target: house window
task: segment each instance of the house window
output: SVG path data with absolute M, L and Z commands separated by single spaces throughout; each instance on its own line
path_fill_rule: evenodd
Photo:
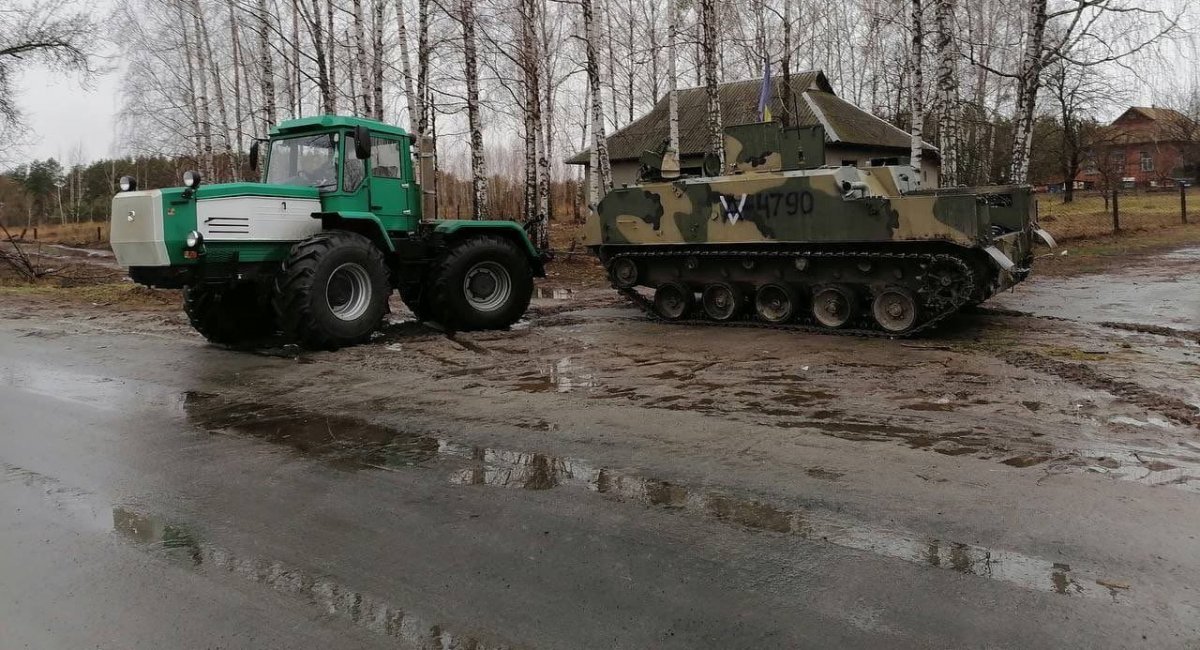
M 1125 152 L 1120 149 L 1111 151 L 1109 164 L 1111 169 L 1115 171 L 1123 172 L 1125 168 Z
M 1140 159 L 1141 171 L 1150 172 L 1154 171 L 1154 162 L 1151 153 L 1143 150 L 1140 154 Z

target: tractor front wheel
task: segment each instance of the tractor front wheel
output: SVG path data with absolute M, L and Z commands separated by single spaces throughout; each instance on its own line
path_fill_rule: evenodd
M 432 284 L 428 289 L 429 317 L 451 330 L 463 331 L 507 328 L 522 317 L 528 307 L 533 291 L 532 269 L 525 253 L 509 240 L 499 236 L 481 235 L 455 242 L 432 268 L 428 276 Z
M 363 342 L 381 325 L 391 288 L 382 252 L 368 239 L 352 231 L 324 231 L 294 245 L 276 281 L 274 303 L 281 327 L 288 338 L 309 349 L 334 349 Z
M 244 282 L 230 285 L 192 285 L 185 287 L 183 306 L 191 324 L 200 334 L 213 343 L 232 346 L 250 345 L 261 341 L 273 335 L 276 327 L 275 314 L 266 295 L 265 287 L 253 282 Z

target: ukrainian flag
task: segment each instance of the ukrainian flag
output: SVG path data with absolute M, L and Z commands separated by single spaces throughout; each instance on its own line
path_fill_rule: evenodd
M 772 121 L 772 116 L 769 108 L 771 92 L 771 67 L 769 61 L 765 63 L 758 110 L 762 122 L 767 122 Z

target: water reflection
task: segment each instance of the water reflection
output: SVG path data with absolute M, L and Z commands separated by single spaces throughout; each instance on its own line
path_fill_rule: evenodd
M 121 540 L 135 547 L 183 564 L 196 571 L 224 574 L 265 586 L 277 592 L 298 598 L 328 615 L 337 617 L 376 634 L 404 641 L 407 645 L 425 650 L 441 650 L 447 648 L 507 648 L 512 646 L 483 643 L 479 638 L 450 631 L 382 598 L 350 587 L 330 576 L 312 572 L 278 560 L 246 554 L 209 542 L 187 527 L 128 506 L 106 504 L 97 495 L 66 487 L 54 478 L 3 463 L 4 479 L 19 479 L 28 486 L 38 488 L 49 502 L 58 509 L 69 512 L 80 512 L 79 503 L 87 502 L 90 510 L 104 510 L 111 513 L 109 530 Z
M 584 460 L 461 444 L 429 436 L 407 433 L 350 418 L 314 415 L 300 411 L 246 403 L 231 404 L 212 396 L 194 395 L 185 402 L 192 424 L 227 433 L 244 434 L 289 446 L 302 453 L 316 455 L 341 468 L 426 466 L 448 469 L 450 484 L 531 490 L 563 489 L 592 492 L 620 501 L 675 510 L 690 515 L 748 529 L 814 540 L 922 565 L 984 577 L 1040 591 L 1109 598 L 1109 591 L 1095 588 L 1094 581 L 1081 578 L 1067 565 L 1013 552 L 924 536 L 914 532 L 859 523 L 833 514 L 727 494 L 717 490 L 696 488 L 595 465 Z

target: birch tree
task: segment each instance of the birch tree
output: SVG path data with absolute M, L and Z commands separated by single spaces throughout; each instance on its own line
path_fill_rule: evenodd
M 590 165 L 591 175 L 589 183 L 591 191 L 589 196 L 594 205 L 612 188 L 611 168 L 604 125 L 603 102 L 598 54 L 596 29 L 592 7 L 592 0 L 580 0 L 580 4 L 584 26 L 586 47 L 586 64 L 591 106 L 592 156 L 594 162 Z
M 460 19 L 464 46 L 463 50 L 467 95 L 468 126 L 470 133 L 472 191 L 472 213 L 474 219 L 488 219 L 488 183 L 481 117 L 478 66 L 478 56 L 476 46 L 474 0 L 460 0 Z
M 716 8 L 716 0 L 700 0 L 701 12 L 700 20 L 702 33 L 701 44 L 703 62 L 704 84 L 706 89 L 707 101 L 708 151 L 717 157 L 723 170 L 724 162 L 723 131 L 718 80 Z
M 935 0 L 935 28 L 936 32 L 935 51 L 937 58 L 937 80 L 938 146 L 941 153 L 941 186 L 954 186 L 959 184 L 958 171 L 959 123 L 957 57 L 953 31 L 955 0 Z
M 911 0 L 911 14 L 910 21 L 911 37 L 910 70 L 911 148 L 910 154 L 912 166 L 916 168 L 919 176 L 923 177 L 922 166 L 924 109 L 922 96 L 923 82 L 923 23 L 922 0 Z

